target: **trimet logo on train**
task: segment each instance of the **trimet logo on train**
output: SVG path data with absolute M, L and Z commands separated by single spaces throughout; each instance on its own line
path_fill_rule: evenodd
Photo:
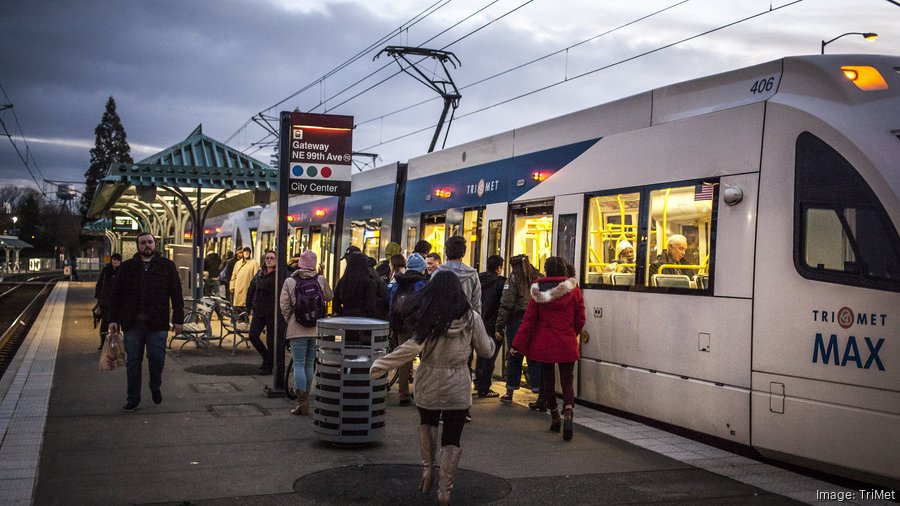
M 480 179 L 477 184 L 470 184 L 466 185 L 468 195 L 476 194 L 478 197 L 482 197 L 486 192 L 491 192 L 497 190 L 499 187 L 499 180 L 487 181 L 487 183 L 484 179 Z
M 836 325 L 845 331 L 856 325 L 860 329 L 852 332 L 863 336 L 838 334 L 827 331 L 816 333 L 813 344 L 812 362 L 846 367 L 850 365 L 860 369 L 870 369 L 873 365 L 880 371 L 886 370 L 879 354 L 885 341 L 885 337 L 876 337 L 880 333 L 884 333 L 889 314 L 853 311 L 850 307 L 843 307 L 836 311 L 831 309 L 812 309 L 812 319 L 815 323 Z M 861 345 L 864 349 L 860 350 Z

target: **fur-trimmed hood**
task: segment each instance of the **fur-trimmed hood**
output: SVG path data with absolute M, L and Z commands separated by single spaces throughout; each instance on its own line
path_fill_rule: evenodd
M 531 297 L 537 303 L 547 303 L 559 299 L 567 294 L 577 287 L 577 282 L 575 278 L 553 277 L 547 277 L 536 280 L 531 286 Z

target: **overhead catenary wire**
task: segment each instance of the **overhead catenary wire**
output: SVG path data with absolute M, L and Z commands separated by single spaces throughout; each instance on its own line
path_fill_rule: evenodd
M 417 24 L 441 8 L 448 4 L 453 0 L 438 0 L 427 7 L 411 18 L 376 41 L 338 65 L 334 68 L 308 84 L 272 105 L 264 109 L 254 116 L 261 116 L 306 91 L 318 85 L 341 70 L 368 54 L 375 48 L 379 47 L 386 41 Z M 252 116 L 226 140 L 226 144 L 232 140 L 236 136 L 254 120 Z
M 2 91 L 7 106 L 2 110 L 10 110 L 18 130 L 18 135 L 22 140 L 25 147 L 25 153 L 23 154 L 14 140 L 12 134 L 0 115 L 0 126 L 3 130 L 4 134 L 9 140 L 13 147 L 17 155 L 24 165 L 26 169 L 42 195 L 47 196 L 37 177 L 32 170 L 32 166 L 36 170 L 42 181 L 44 178 L 27 142 L 27 139 L 22 128 L 11 100 L 2 85 L 0 83 L 0 91 Z M 31 159 L 31 164 L 28 163 Z
M 571 77 L 566 77 L 558 81 L 549 84 L 460 115 L 456 118 L 462 119 L 485 111 L 526 97 L 546 90 L 596 73 L 675 46 L 722 30 L 756 18 L 800 3 L 805 0 L 795 0 L 786 4 L 763 11 L 714 28 L 658 47 L 579 74 Z M 401 140 L 434 128 L 433 124 L 369 146 L 362 150 L 367 151 L 375 147 Z
M 692 0 L 682 0 L 668 6 L 615 27 L 566 47 L 520 64 L 460 87 L 460 91 L 476 86 L 523 68 L 563 53 L 597 39 L 662 13 L 673 8 L 691 1 Z M 401 108 L 394 111 L 371 118 L 363 121 L 357 122 L 357 126 L 362 125 L 394 115 L 438 99 L 433 97 Z M 449 47 L 452 43 L 444 47 Z

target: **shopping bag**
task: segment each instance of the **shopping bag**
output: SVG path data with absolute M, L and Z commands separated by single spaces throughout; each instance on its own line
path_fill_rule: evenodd
M 124 346 L 124 340 L 121 332 L 109 333 L 103 345 L 100 356 L 100 370 L 111 370 L 123 366 L 127 363 L 127 359 Z

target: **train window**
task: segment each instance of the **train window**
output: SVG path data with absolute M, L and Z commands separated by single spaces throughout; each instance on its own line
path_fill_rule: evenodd
M 407 236 L 406 240 L 407 246 L 407 254 L 410 254 L 414 251 L 416 243 L 418 242 L 418 227 L 407 227 Z
M 466 254 L 463 259 L 463 263 L 480 271 L 481 228 L 482 218 L 482 209 L 468 209 L 464 213 L 462 228 L 462 236 L 467 240 L 467 247 Z
M 510 245 L 510 257 L 520 254 L 526 254 L 533 265 L 543 272 L 544 261 L 552 255 L 551 247 L 552 243 L 553 213 L 552 203 L 542 203 L 523 204 L 516 207 L 511 206 L 512 220 L 511 226 L 512 230 Z
M 491 220 L 488 222 L 487 245 L 487 256 L 496 255 L 501 255 L 502 224 L 502 220 Z
M 865 180 L 846 159 L 822 140 L 805 131 L 797 140 L 795 176 L 795 264 L 800 274 L 809 279 L 895 291 L 900 291 L 900 237 L 878 198 Z
M 443 260 L 444 256 L 444 245 L 446 237 L 446 214 L 442 212 L 441 213 L 425 214 L 422 215 L 422 238 L 430 243 L 432 247 L 431 252 L 439 254 Z
M 640 193 L 619 194 L 591 197 L 588 202 L 588 225 L 586 240 L 587 257 L 585 263 L 585 279 L 587 284 L 613 284 L 615 273 L 634 273 L 638 226 L 638 216 L 640 201 Z
M 351 245 L 359 247 L 361 251 L 369 257 L 377 259 L 381 258 L 380 251 L 380 235 L 383 218 L 373 218 L 366 220 L 351 220 Z
M 643 281 L 644 286 L 695 289 L 705 289 L 709 287 L 711 236 L 716 188 L 716 183 L 704 183 L 696 185 L 664 188 L 649 192 L 649 214 L 647 228 L 646 242 L 642 245 L 646 260 Z

